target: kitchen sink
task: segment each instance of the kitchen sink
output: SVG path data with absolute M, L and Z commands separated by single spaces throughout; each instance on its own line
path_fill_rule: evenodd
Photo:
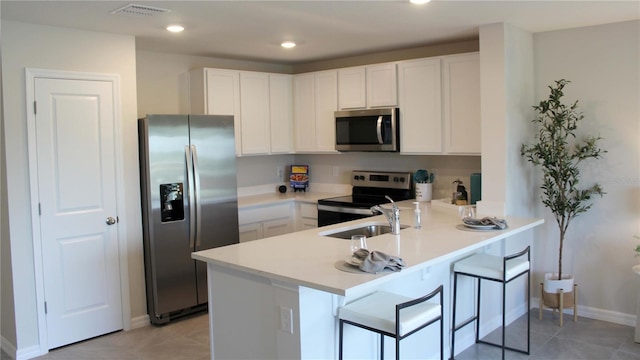
M 334 230 L 330 232 L 320 233 L 320 235 L 344 239 L 350 239 L 354 235 L 364 235 L 369 238 L 384 234 L 391 233 L 391 227 L 386 224 L 368 224 L 363 226 L 355 228 L 345 229 L 340 229 Z M 410 227 L 407 225 L 400 225 L 400 229 L 404 229 Z

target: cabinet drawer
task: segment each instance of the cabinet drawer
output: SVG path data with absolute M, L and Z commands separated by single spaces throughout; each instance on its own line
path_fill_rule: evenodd
M 248 208 L 240 210 L 238 215 L 240 224 L 246 224 L 284 218 L 290 218 L 292 213 L 291 207 L 291 203 L 286 203 L 282 204 Z

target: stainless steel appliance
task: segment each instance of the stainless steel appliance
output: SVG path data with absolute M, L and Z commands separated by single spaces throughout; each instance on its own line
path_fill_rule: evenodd
M 407 200 L 414 197 L 411 172 L 386 172 L 364 171 L 352 171 L 351 182 L 353 186 L 351 195 L 328 198 L 318 200 L 318 226 L 324 226 L 362 218 L 369 217 L 374 215 L 370 209 L 374 205 L 389 203 L 385 196 L 389 196 L 395 201 Z
M 336 150 L 341 151 L 363 151 L 396 152 L 400 151 L 399 134 L 399 108 L 379 108 L 377 109 L 338 111 L 335 112 L 336 132 Z
M 206 264 L 191 259 L 192 252 L 239 242 L 236 177 L 236 164 L 233 121 L 233 116 L 185 115 L 149 115 L 139 121 L 139 144 L 143 226 L 144 255 L 148 313 L 153 324 L 165 323 L 173 318 L 206 309 L 207 297 Z

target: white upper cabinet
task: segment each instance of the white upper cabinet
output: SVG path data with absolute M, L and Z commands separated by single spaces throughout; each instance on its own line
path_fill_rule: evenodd
M 194 114 L 225 115 L 233 115 L 235 127 L 236 155 L 251 155 L 292 152 L 293 132 L 292 75 L 257 72 L 201 68 L 190 71 L 190 111 Z
M 242 155 L 262 154 L 266 154 L 270 152 L 270 117 L 269 94 L 269 75 L 265 73 L 253 72 L 240 72 L 241 121 L 242 149 Z
M 335 147 L 335 116 L 334 114 L 337 109 L 337 71 L 325 71 L 316 73 L 315 92 L 315 102 L 316 118 L 315 122 L 316 134 L 316 151 L 321 152 L 336 152 Z
M 442 58 L 443 72 L 444 116 L 445 132 L 445 152 L 451 154 L 481 154 L 480 137 L 480 76 L 479 53 L 458 55 L 446 56 Z
M 312 72 L 311 74 L 295 75 L 293 81 L 294 103 L 294 117 L 295 139 L 295 152 L 311 152 L 315 151 L 316 138 L 315 123 L 315 76 Z
M 338 70 L 338 83 L 339 87 L 338 91 L 339 97 L 339 109 L 351 109 L 366 108 L 366 71 L 365 67 L 356 67 L 354 68 L 346 68 Z
M 390 63 L 388 64 L 384 64 L 369 66 L 366 67 L 367 81 L 367 107 L 390 107 L 397 106 L 398 102 L 397 93 L 397 78 L 396 63 Z
M 442 144 L 441 86 L 440 58 L 428 58 L 403 62 L 398 65 L 399 79 L 398 86 L 400 115 L 401 153 L 441 153 L 443 149 Z
M 395 63 L 374 65 L 340 69 L 338 71 L 338 83 L 339 109 L 359 109 L 377 107 L 388 107 L 397 106 L 397 75 Z
M 293 112 L 292 75 L 269 74 L 269 81 L 270 113 L 270 135 L 271 153 L 291 153 L 293 150 Z
M 295 145 L 296 152 L 335 152 L 335 122 L 334 113 L 337 109 L 337 71 L 322 71 L 320 72 L 308 73 L 294 76 L 294 111 Z
M 230 115 L 234 116 L 234 124 L 236 155 L 242 155 L 242 149 L 240 91 L 239 71 L 230 70 L 212 69 L 201 68 L 190 71 L 190 113 L 195 114 L 220 115 Z

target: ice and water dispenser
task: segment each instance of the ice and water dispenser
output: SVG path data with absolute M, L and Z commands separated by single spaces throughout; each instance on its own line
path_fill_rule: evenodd
M 184 220 L 184 212 L 183 189 L 183 183 L 160 184 L 160 198 L 161 222 Z

